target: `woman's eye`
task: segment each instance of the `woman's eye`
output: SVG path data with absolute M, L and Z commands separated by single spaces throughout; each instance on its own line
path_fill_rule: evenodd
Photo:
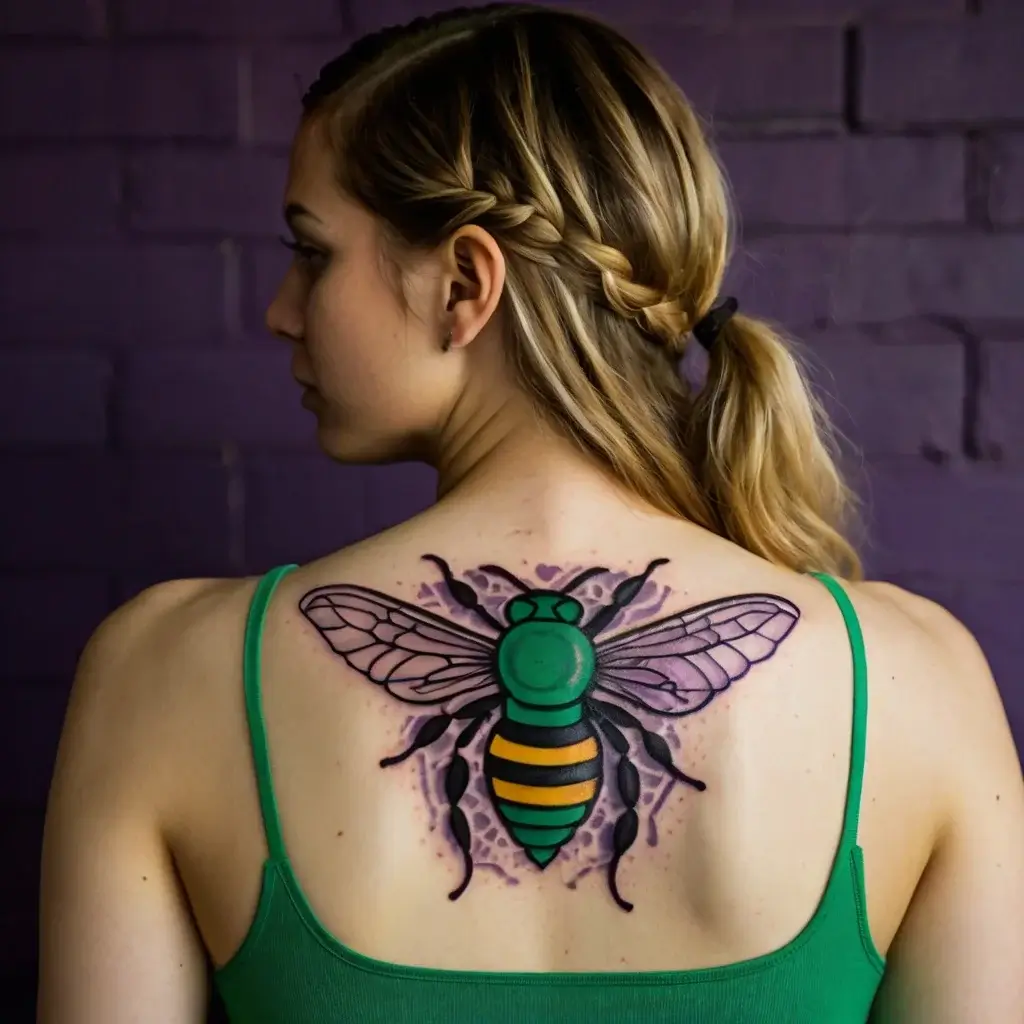
M 280 240 L 285 247 L 292 251 L 296 263 L 305 270 L 314 271 L 321 269 L 327 257 L 321 250 L 298 241 L 282 237 Z

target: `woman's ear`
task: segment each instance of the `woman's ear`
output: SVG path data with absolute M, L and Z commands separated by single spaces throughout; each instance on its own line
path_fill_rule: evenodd
M 446 246 L 446 273 L 448 284 L 447 314 L 451 349 L 465 347 L 476 338 L 494 315 L 504 291 L 506 266 L 502 250 L 492 235 L 478 225 L 469 225 L 455 231 Z

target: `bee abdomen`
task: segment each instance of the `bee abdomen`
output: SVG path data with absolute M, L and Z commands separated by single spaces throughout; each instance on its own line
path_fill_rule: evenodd
M 601 775 L 601 750 L 596 736 L 584 721 L 565 727 L 526 726 L 503 719 L 497 723 L 488 743 L 484 767 L 496 807 L 511 836 L 538 866 L 544 867 L 573 836 L 587 816 L 597 797 Z

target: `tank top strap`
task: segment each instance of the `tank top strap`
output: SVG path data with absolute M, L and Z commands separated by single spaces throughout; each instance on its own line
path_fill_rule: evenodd
M 865 760 L 868 702 L 866 650 L 860 623 L 854 607 L 844 587 L 831 575 L 816 572 L 811 574 L 824 584 L 836 601 L 844 620 L 851 647 L 853 671 L 853 704 L 850 766 L 842 836 L 843 851 L 856 847 Z
M 285 575 L 295 569 L 296 565 L 284 565 L 271 570 L 258 581 L 251 602 L 245 632 L 243 658 L 243 682 L 247 721 L 253 757 L 262 817 L 270 858 L 277 861 L 285 860 L 285 850 L 273 785 L 265 723 L 262 707 L 261 688 L 261 660 L 263 632 L 268 608 L 277 585 Z

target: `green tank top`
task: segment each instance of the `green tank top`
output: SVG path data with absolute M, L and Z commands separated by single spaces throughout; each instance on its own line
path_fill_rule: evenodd
M 618 973 L 503 973 L 426 969 L 379 961 L 350 949 L 325 929 L 302 893 L 284 846 L 273 788 L 260 692 L 260 649 L 266 611 L 278 581 L 295 566 L 281 566 L 264 577 L 255 590 L 246 631 L 244 654 L 245 701 L 269 856 L 264 865 L 260 899 L 250 930 L 234 957 L 215 973 L 215 982 L 232 1024 L 519 1024 L 592 1024 L 599 1020 L 653 1024 L 776 1024 L 864 1024 L 884 970 L 884 962 L 872 942 L 866 917 L 862 855 L 856 839 L 864 760 L 867 705 L 866 659 L 863 638 L 853 606 L 842 588 L 833 578 L 815 573 L 839 603 L 853 651 L 854 690 L 851 763 L 842 836 L 824 895 L 813 917 L 796 937 L 777 951 L 738 963 L 697 970 Z

